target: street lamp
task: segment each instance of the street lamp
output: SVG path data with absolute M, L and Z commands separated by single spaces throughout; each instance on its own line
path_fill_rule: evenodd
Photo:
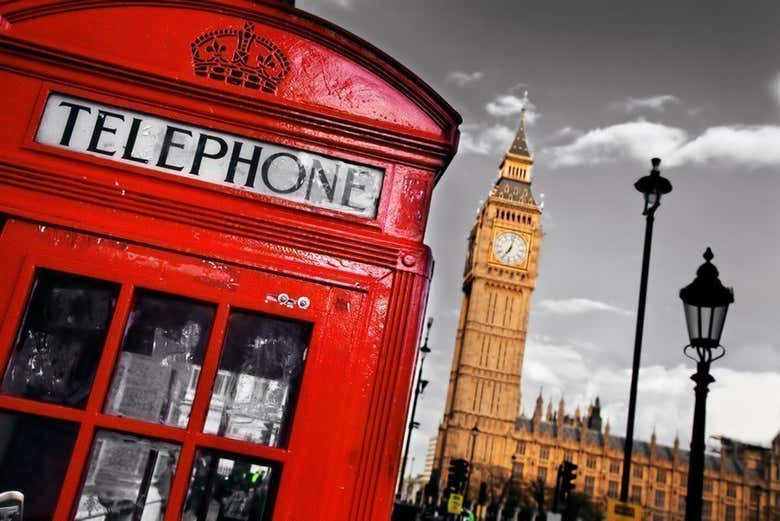
M 636 189 L 644 195 L 644 208 L 643 213 L 646 217 L 646 223 L 639 297 L 630 392 L 622 477 L 620 500 L 624 502 L 628 502 L 629 485 L 633 444 L 633 437 L 638 379 L 640 363 L 645 309 L 647 284 L 654 218 L 655 212 L 659 206 L 663 195 L 672 191 L 672 185 L 668 180 L 660 175 L 659 167 L 661 160 L 657 158 L 651 159 L 652 167 L 650 174 L 639 179 L 634 185 Z
M 517 462 L 517 458 L 515 454 L 512 454 L 511 459 L 511 469 L 507 486 L 506 495 L 503 499 L 503 504 L 501 508 L 502 515 L 501 518 L 513 519 L 516 508 L 516 505 L 514 495 L 514 480 Z M 507 511 L 506 515 L 502 514 Z
M 515 473 L 516 462 L 517 458 L 515 454 L 512 454 L 511 459 L 511 468 L 509 480 L 509 494 L 511 495 L 512 488 L 514 475 Z
M 433 323 L 433 319 L 431 316 L 426 323 L 426 332 L 422 346 L 420 348 L 420 363 L 410 419 L 409 423 L 405 449 L 400 472 L 400 476 L 396 495 L 396 499 L 400 500 L 402 492 L 404 476 L 409 452 L 411 437 L 413 429 L 417 428 L 421 425 L 414 420 L 419 396 L 423 393 L 429 382 L 422 379 L 422 375 L 424 363 L 427 354 L 432 351 L 428 347 L 428 342 L 430 331 Z
M 692 283 L 680 290 L 680 297 L 683 302 L 690 344 L 684 348 L 684 354 L 697 363 L 697 371 L 691 378 L 695 383 L 695 405 L 692 431 L 686 503 L 686 521 L 697 521 L 701 520 L 705 440 L 706 400 L 709 384 L 715 381 L 710 374 L 710 363 L 725 355 L 725 348 L 719 343 L 729 305 L 734 302 L 733 289 L 724 287 L 718 277 L 718 270 L 711 262 L 714 253 L 708 247 L 703 256 L 706 262 L 698 268 L 696 277 Z
M 470 488 L 470 482 L 473 464 L 473 459 L 475 447 L 475 443 L 477 435 L 479 431 L 476 423 L 475 426 L 471 429 L 470 433 L 472 444 L 471 442 L 471 447 L 469 459 L 469 465 L 467 474 L 466 483 L 464 494 L 464 505 L 468 505 Z

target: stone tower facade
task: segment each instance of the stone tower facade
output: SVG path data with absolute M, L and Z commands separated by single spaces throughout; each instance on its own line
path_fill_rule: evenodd
M 471 498 L 482 481 L 503 482 L 511 471 L 511 458 L 515 450 L 514 430 L 520 410 L 520 385 L 531 296 L 535 286 L 542 233 L 540 226 L 541 207 L 534 199 L 531 189 L 533 159 L 529 151 L 525 134 L 525 110 L 523 110 L 518 131 L 499 168 L 499 174 L 488 198 L 480 210 L 468 240 L 468 250 L 463 279 L 463 298 L 445 409 L 437 443 L 436 466 L 446 482 L 446 470 L 451 459 L 462 458 L 473 462 L 471 476 Z

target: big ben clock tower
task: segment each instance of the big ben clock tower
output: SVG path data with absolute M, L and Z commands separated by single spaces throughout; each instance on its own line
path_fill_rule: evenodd
M 520 411 L 520 386 L 531 295 L 535 286 L 542 232 L 540 228 L 541 206 L 535 202 L 531 189 L 531 169 L 533 162 L 525 136 L 525 109 L 523 109 L 518 131 L 499 168 L 499 175 L 486 202 L 481 209 L 469 236 L 467 257 L 463 280 L 463 298 L 444 415 L 439 431 L 436 454 L 436 465 L 442 474 L 440 485 L 445 486 L 450 459 L 462 458 L 473 462 L 470 478 L 470 497 L 474 498 L 481 482 L 503 483 L 511 471 L 511 458 L 516 446 L 514 435 L 515 423 Z

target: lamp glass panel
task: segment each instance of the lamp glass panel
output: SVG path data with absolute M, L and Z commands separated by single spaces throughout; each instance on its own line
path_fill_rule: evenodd
M 698 307 L 688 304 L 684 303 L 684 309 L 686 322 L 688 331 L 688 335 L 691 342 L 695 339 L 700 337 L 699 332 Z
M 727 312 L 728 306 L 719 306 L 712 309 L 712 326 L 710 338 L 712 339 L 714 343 L 719 344 Z
M 699 307 L 700 319 L 700 331 L 699 338 L 709 339 L 711 334 L 712 307 Z
M 660 202 L 661 193 L 655 191 L 651 191 L 644 194 L 645 198 L 645 212 L 649 211 L 653 207 Z
M 660 202 L 661 197 L 661 193 L 656 191 L 652 191 L 646 194 L 646 196 L 647 202 L 649 206 L 653 206 L 654 205 L 658 202 Z

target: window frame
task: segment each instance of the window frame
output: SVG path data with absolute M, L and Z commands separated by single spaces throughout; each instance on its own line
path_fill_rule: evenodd
M 321 355 L 335 331 L 352 336 L 355 326 L 333 325 L 331 306 L 327 305 L 335 287 L 248 267 L 218 263 L 241 275 L 241 286 L 237 288 L 214 280 L 200 281 L 191 273 L 192 266 L 211 261 L 198 256 L 176 253 L 144 245 L 131 245 L 80 233 L 17 222 L 8 223 L 0 242 L 17 246 L 0 262 L 0 268 L 12 275 L 0 287 L 0 313 L 6 312 L 0 327 L 0 371 L 4 374 L 14 350 L 18 333 L 23 323 L 37 271 L 45 270 L 92 278 L 118 284 L 119 291 L 86 406 L 82 409 L 0 394 L 0 410 L 77 423 L 79 428 L 52 521 L 69 521 L 75 514 L 75 508 L 88 468 L 89 458 L 97 432 L 102 430 L 120 432 L 178 444 L 180 451 L 164 521 L 179 520 L 189 483 L 193 460 L 199 448 L 267 462 L 283 468 L 277 481 L 278 491 L 274 509 L 278 506 L 285 487 L 285 473 L 302 438 L 306 436 L 305 417 L 316 414 L 317 381 L 325 379 L 325 366 L 334 367 Z M 231 310 L 241 310 L 310 324 L 311 335 L 297 399 L 291 414 L 291 430 L 286 447 L 273 447 L 204 433 L 203 430 Z M 216 310 L 198 379 L 188 425 L 182 428 L 112 415 L 103 411 L 119 356 L 128 318 L 138 290 L 148 290 L 214 305 Z M 307 309 L 285 307 L 269 297 L 290 286 L 309 297 L 311 304 Z M 150 267 L 138 262 L 137 255 L 169 261 Z M 52 239 L 52 234 L 71 238 L 70 245 Z

